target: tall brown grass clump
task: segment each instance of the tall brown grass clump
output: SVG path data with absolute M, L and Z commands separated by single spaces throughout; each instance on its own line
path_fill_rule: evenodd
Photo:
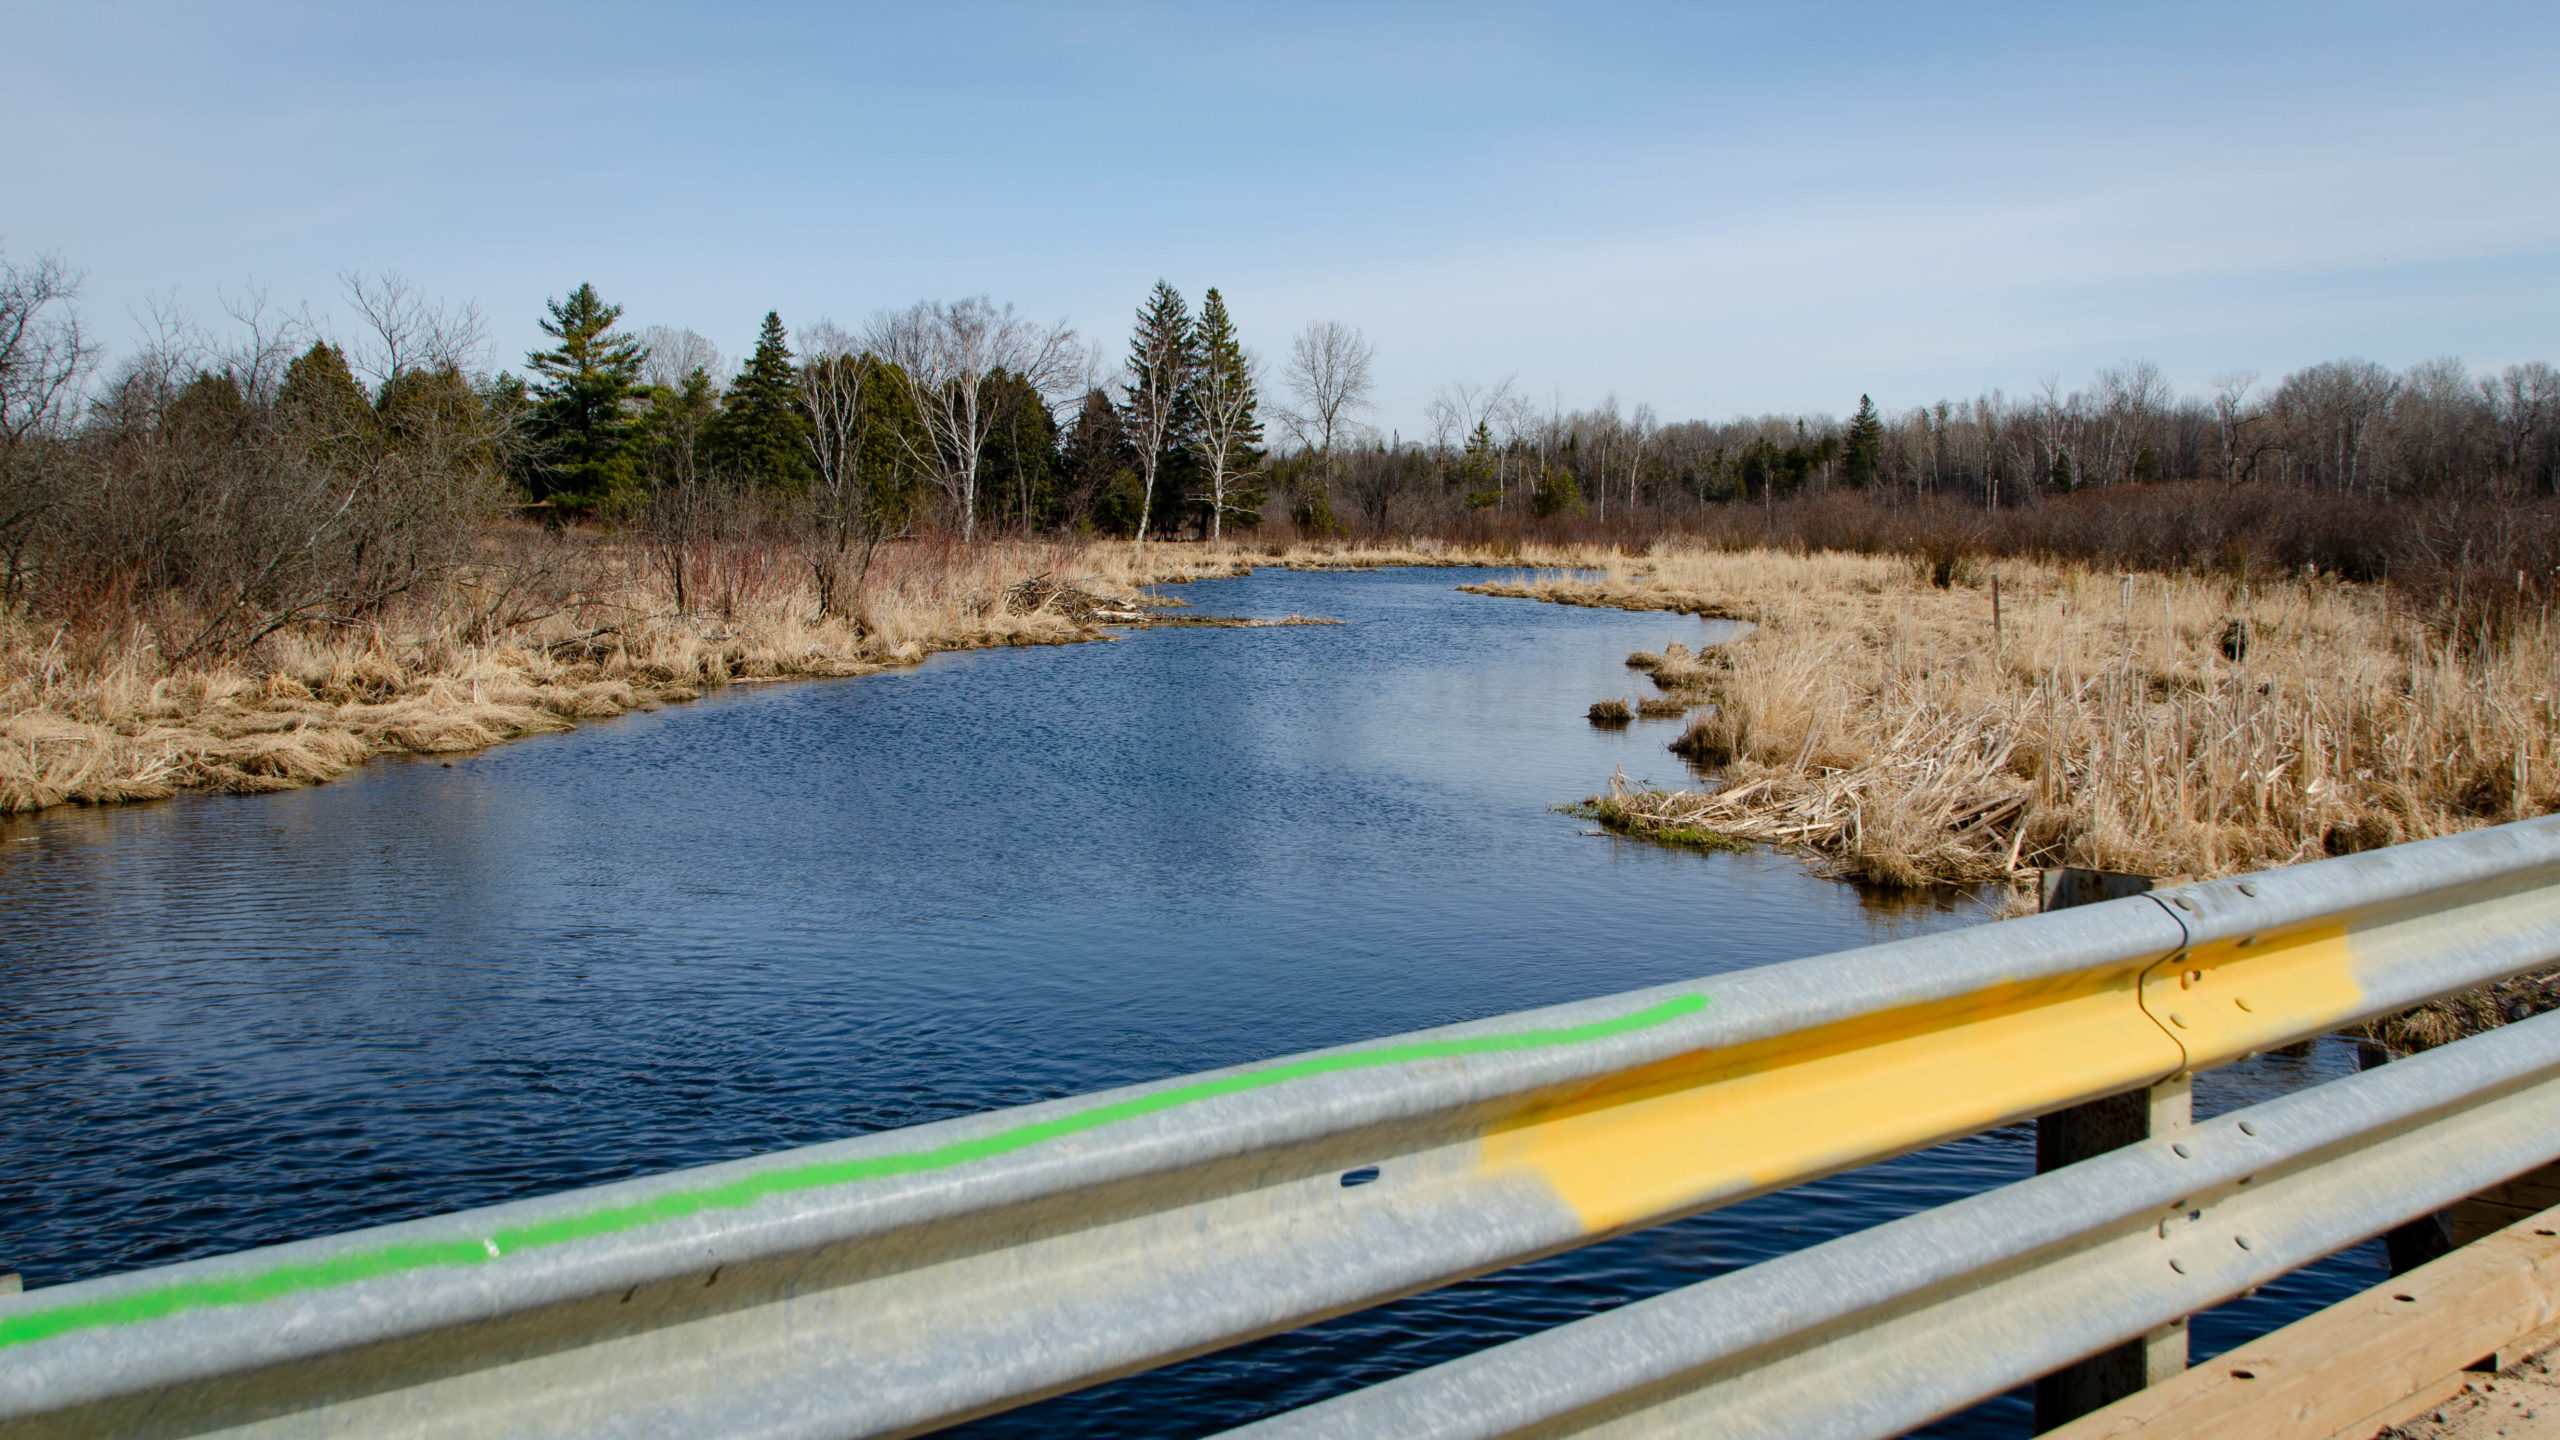
M 2291 863 L 2548 812 L 2560 803 L 2560 635 L 2547 615 L 2526 616 L 2487 636 L 2377 587 L 2312 577 L 2263 582 L 2110 572 L 2016 559 L 1978 563 L 1971 584 L 1907 559 L 1826 553 L 1718 552 L 1672 547 L 1607 563 L 1597 580 L 1545 574 L 1487 590 L 1556 601 L 1734 616 L 1761 628 L 1717 652 L 1731 668 L 1691 664 L 1675 683 L 1655 664 L 1657 681 L 1709 704 L 1673 747 L 1716 779 L 1708 789 L 1665 789 L 1615 782 L 1605 807 L 1628 830 L 1677 829 L 1808 848 L 1845 875 L 1896 885 L 2004 881 L 2056 864 L 2196 877 Z

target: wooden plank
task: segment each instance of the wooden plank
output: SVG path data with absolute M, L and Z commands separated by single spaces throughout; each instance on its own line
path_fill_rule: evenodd
M 2357 1431 L 2358 1440 L 2384 1435 L 2401 1440 L 2560 1440 L 2560 1376 L 2554 1373 L 2555 1357 L 2547 1352 L 2536 1354 L 2495 1374 L 2470 1376 L 2462 1392 L 2407 1406 L 2393 1415 L 2374 1417 L 2375 1425 Z M 2560 1344 L 2560 1332 L 2546 1331 L 2536 1338 L 2518 1342 L 2518 1348 Z
M 2365 1440 L 2394 1417 L 2416 1413 L 2460 1391 L 2475 1363 L 2519 1358 L 2518 1344 L 2560 1325 L 2560 1207 L 2553 1207 L 2464 1248 L 2048 1433 L 2063 1440 L 2161 1440 L 2173 1436 L 2212 1440 L 2271 1440 L 2275 1437 Z

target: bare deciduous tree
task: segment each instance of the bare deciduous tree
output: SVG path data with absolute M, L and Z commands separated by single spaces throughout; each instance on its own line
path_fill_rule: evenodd
M 829 320 L 822 320 L 802 330 L 801 402 L 809 421 L 807 440 L 813 475 L 809 559 L 822 613 L 848 613 L 860 590 L 880 541 L 888 536 L 896 518 L 880 502 L 875 477 L 865 472 L 864 456 L 874 437 L 869 432 L 878 408 L 872 387 L 891 382 L 876 358 L 863 353 L 855 337 Z
M 2211 381 L 2211 402 L 2221 460 L 2221 476 L 2227 483 L 2246 478 L 2247 467 L 2243 460 L 2244 442 L 2251 415 L 2249 397 L 2257 386 L 2260 376 L 2253 370 L 2237 370 L 2215 375 Z
M 906 311 L 876 315 L 866 335 L 866 347 L 903 371 L 930 453 L 917 456 L 958 511 L 964 540 L 973 539 L 981 463 L 990 435 L 1002 414 L 990 384 L 999 370 L 1019 377 L 1045 398 L 1057 394 L 1080 376 L 1084 360 L 1075 332 L 1062 321 L 1044 326 L 1019 315 L 1010 303 L 1000 308 L 983 296 L 952 302 L 922 301 Z
M 2273 408 L 2293 436 L 2289 446 L 2300 460 L 2309 461 L 2307 478 L 2331 488 L 2340 496 L 2352 495 L 2363 482 L 2380 494 L 2388 491 L 2388 473 L 2367 463 L 2373 425 L 2384 414 L 2399 388 L 2399 380 L 2378 364 L 2361 358 L 2315 365 L 2287 377 L 2273 399 Z
M 1371 369 L 1376 350 L 1357 329 L 1336 321 L 1310 322 L 1293 342 L 1283 376 L 1298 405 L 1282 412 L 1282 419 L 1301 444 L 1329 459 L 1338 441 L 1344 438 L 1354 417 L 1372 407 L 1374 391 Z
M 72 306 L 81 277 L 65 268 L 58 257 L 43 257 L 23 267 L 0 257 L 0 443 L 15 443 L 42 429 L 55 428 L 68 421 L 79 383 L 96 354 L 84 335 Z
M 1282 423 L 1302 448 L 1313 450 L 1317 457 L 1312 482 L 1320 491 L 1335 479 L 1337 443 L 1347 437 L 1357 414 L 1371 407 L 1373 388 L 1371 373 L 1374 349 L 1357 330 L 1338 321 L 1310 322 L 1294 341 L 1282 375 L 1297 404 L 1279 411 Z
M 1159 280 L 1138 314 L 1127 370 L 1131 380 L 1126 388 L 1125 423 L 1137 454 L 1141 484 L 1141 504 L 1136 539 L 1142 547 L 1147 540 L 1162 461 L 1173 444 L 1195 376 L 1197 357 L 1191 320 L 1182 299 L 1167 282 Z
M 21 267 L 0 256 L 0 548 L 0 596 L 18 591 L 27 538 L 52 498 L 53 486 L 46 482 L 58 469 L 35 454 L 39 448 L 61 442 L 72 418 L 82 381 L 96 357 L 72 306 L 81 278 L 50 255 Z
M 1200 360 L 1195 448 L 1206 471 L 1210 509 L 1208 538 L 1214 542 L 1221 537 L 1224 515 L 1247 508 L 1232 503 L 1240 482 L 1253 471 L 1245 468 L 1262 430 L 1256 414 L 1261 376 L 1260 361 L 1250 350 L 1204 345 Z
M 644 351 L 640 382 L 648 386 L 679 390 L 689 376 L 699 369 L 717 386 L 726 372 L 726 359 L 713 341 L 690 329 L 656 325 L 639 330 L 637 337 Z
M 2501 464 L 2510 476 L 2545 494 L 2560 492 L 2560 372 L 2548 363 L 2536 361 L 2507 367 L 2501 375 L 2480 381 L 2497 439 Z
M 488 343 L 486 321 L 474 302 L 451 307 L 427 300 L 402 276 L 392 271 L 371 277 L 351 272 L 340 276 L 350 301 L 368 333 L 364 339 L 346 348 L 350 366 L 380 386 L 412 371 L 446 369 L 466 374 L 476 370 Z

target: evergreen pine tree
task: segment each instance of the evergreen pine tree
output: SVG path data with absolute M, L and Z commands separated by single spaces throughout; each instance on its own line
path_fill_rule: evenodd
M 1474 509 L 1489 509 L 1500 503 L 1502 497 L 1497 485 L 1498 451 L 1488 421 L 1479 419 L 1469 435 L 1451 478 L 1461 492 L 1465 503 Z
M 1192 322 L 1185 301 L 1169 283 L 1160 280 L 1139 312 L 1128 367 L 1132 378 L 1125 391 L 1124 424 L 1136 448 L 1141 491 L 1141 511 L 1137 535 L 1142 543 L 1161 514 L 1177 514 L 1182 502 L 1178 486 L 1166 484 L 1168 465 L 1179 472 L 1187 454 L 1196 363 Z
M 981 462 L 980 510 L 982 518 L 990 524 L 1013 523 L 1027 535 L 1039 529 L 1054 504 L 1054 477 L 1058 456 L 1058 426 L 1043 397 L 1027 380 L 1001 369 L 989 378 L 988 403 L 996 416 Z
M 1089 390 L 1062 446 L 1061 462 L 1065 491 L 1061 501 L 1065 519 L 1080 532 L 1095 528 L 1114 535 L 1135 533 L 1143 503 L 1134 446 L 1130 443 L 1121 413 L 1103 389 Z
M 486 404 L 467 377 L 453 363 L 405 368 L 384 382 L 375 408 L 383 434 L 392 446 L 421 453 L 444 449 L 469 436 L 469 448 L 490 457 Z
M 338 347 L 319 341 L 289 364 L 278 397 L 278 411 L 297 438 L 328 465 L 350 464 L 374 433 L 374 410 Z
M 932 478 L 916 462 L 933 448 L 928 429 L 916 406 L 913 388 L 905 371 L 898 365 L 867 352 L 855 361 L 871 371 L 861 390 L 861 429 L 864 437 L 857 460 L 868 480 L 868 504 L 886 535 L 905 529 L 925 502 Z
M 650 387 L 644 425 L 649 452 L 649 479 L 654 489 L 689 489 L 702 479 L 704 437 L 720 413 L 717 388 L 705 369 L 696 365 L 676 386 L 658 385 Z
M 645 353 L 639 342 L 612 329 L 623 309 L 603 302 L 591 284 L 582 284 L 563 301 L 548 302 L 542 329 L 561 343 L 556 349 L 532 353 L 527 362 L 537 376 L 534 437 L 540 453 L 532 474 L 536 496 L 582 507 L 599 507 L 630 499 L 640 485 L 638 426 L 629 409 Z
M 1192 444 L 1204 477 L 1209 539 L 1220 539 L 1224 517 L 1232 516 L 1245 525 L 1259 524 L 1263 491 L 1250 482 L 1261 470 L 1263 433 L 1252 366 L 1241 345 L 1223 297 L 1214 286 L 1207 291 L 1191 344 L 1197 369 L 1190 408 Z
M 801 406 L 797 375 L 778 313 L 768 312 L 752 354 L 723 397 L 722 411 L 705 434 L 706 453 L 716 468 L 745 483 L 783 491 L 803 489 L 809 478 L 807 418 Z
M 1843 477 L 1850 486 L 1863 487 L 1877 480 L 1882 468 L 1884 429 L 1879 415 L 1870 397 L 1862 394 L 1860 406 L 1848 427 L 1843 456 Z

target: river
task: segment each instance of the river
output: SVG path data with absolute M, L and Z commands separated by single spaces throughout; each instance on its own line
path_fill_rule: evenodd
M 1349 575 L 1276 571 L 1176 588 L 1205 613 L 1334 616 L 1341 626 L 1144 630 L 1105 644 L 974 652 L 863 679 L 753 686 L 452 760 L 387 760 L 319 789 L 42 815 L 0 822 L 0 1261 L 44 1285 L 602 1182 L 1981 922 L 1968 897 L 1885 904 L 1777 854 L 1681 854 L 1608 838 L 1555 809 L 1628 775 L 1678 780 L 1668 721 L 1603 732 L 1581 718 L 1591 700 L 1645 691 L 1625 653 L 1723 638 L 1721 623 L 1457 594 L 1473 571 L 1397 570 Z M 1199 1435 L 2025 1176 L 2031 1132 L 2018 1126 L 972 1425 L 972 1437 Z M 2200 1320 L 2199 1353 L 2227 1346 L 2380 1277 L 2369 1244 Z M 2199 1110 L 2214 1111 L 2352 1068 L 2328 1041 L 2308 1059 L 2268 1058 L 2204 1077 Z M 1931 1427 L 1950 1437 L 2023 1434 L 2015 1395 Z

